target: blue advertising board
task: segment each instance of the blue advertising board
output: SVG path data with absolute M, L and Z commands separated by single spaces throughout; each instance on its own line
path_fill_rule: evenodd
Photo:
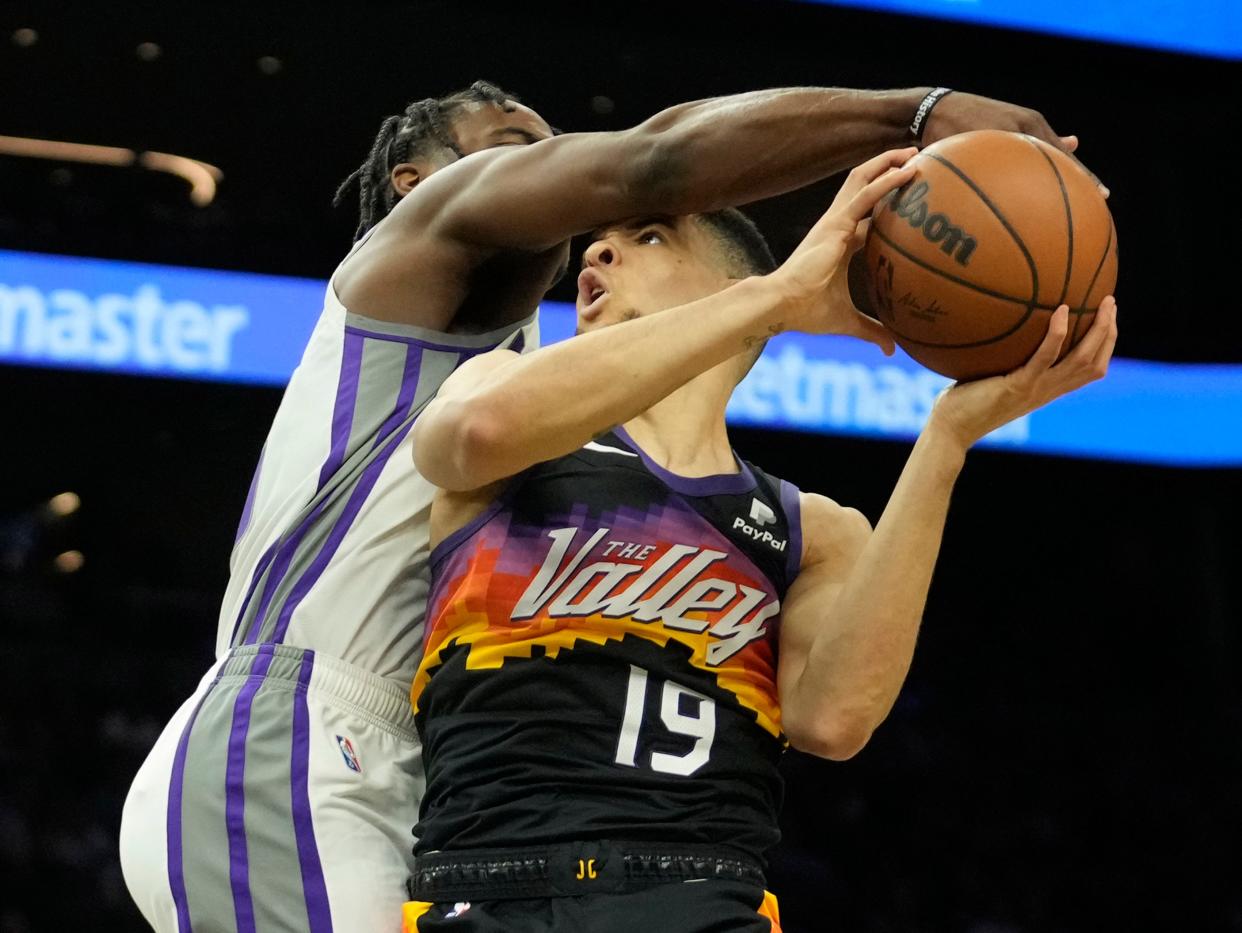
M 1242 58 L 1242 3 L 1237 0 L 814 0 L 823 3 L 963 21 L 1091 39 L 1235 59 Z
M 287 382 L 322 307 L 325 283 L 317 280 L 0 251 L 0 364 L 68 368 L 279 386 Z M 1001 429 L 984 442 L 1000 449 L 1187 466 L 1242 466 L 1242 364 L 1170 364 L 1117 359 L 1107 378 Z M 842 338 L 786 334 L 775 337 L 733 396 L 727 412 L 731 424 L 892 439 L 913 439 L 925 420 L 936 395 L 949 382 L 899 353 L 888 359 L 870 345 Z M 541 337 L 547 344 L 573 335 L 574 307 L 549 301 L 541 307 Z
M 284 385 L 296 365 L 322 305 L 325 282 L 275 276 L 14 252 L 0 250 L 0 362 Z

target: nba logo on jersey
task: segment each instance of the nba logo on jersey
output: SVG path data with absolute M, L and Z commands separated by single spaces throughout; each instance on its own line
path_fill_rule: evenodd
M 347 737 L 337 735 L 336 738 L 346 765 L 352 770 L 361 774 L 361 767 L 360 762 L 351 740 Z

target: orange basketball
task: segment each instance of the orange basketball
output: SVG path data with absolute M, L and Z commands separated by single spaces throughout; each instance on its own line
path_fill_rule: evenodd
M 1051 314 L 1061 303 L 1070 305 L 1070 325 L 1062 356 L 1085 334 L 1103 297 L 1114 292 L 1118 268 L 1117 238 L 1111 214 L 1093 179 L 1070 157 L 1032 136 L 986 129 L 949 137 L 924 149 L 914 159 L 915 177 L 876 206 L 862 255 L 868 303 L 910 356 L 934 371 L 961 381 L 1009 372 L 1026 362 L 1045 336 Z

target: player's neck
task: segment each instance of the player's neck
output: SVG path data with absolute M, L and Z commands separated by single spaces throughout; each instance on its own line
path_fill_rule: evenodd
M 624 425 L 627 432 L 646 454 L 670 472 L 687 477 L 705 476 L 738 472 L 738 467 L 729 442 L 725 422 L 725 409 L 732 387 L 731 382 L 719 379 L 719 374 L 708 372 L 694 379 Z

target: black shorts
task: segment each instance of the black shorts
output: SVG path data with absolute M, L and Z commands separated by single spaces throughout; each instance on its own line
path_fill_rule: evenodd
M 708 880 L 668 883 L 636 892 L 522 900 L 444 903 L 408 902 L 404 909 L 404 933 L 636 933 L 780 933 L 776 899 L 762 889 L 741 882 Z
M 709 846 L 591 841 L 532 847 L 433 853 L 419 857 L 410 885 L 411 901 L 404 905 L 404 933 L 691 933 L 780 933 L 776 899 L 765 891 L 762 868 L 746 855 Z

